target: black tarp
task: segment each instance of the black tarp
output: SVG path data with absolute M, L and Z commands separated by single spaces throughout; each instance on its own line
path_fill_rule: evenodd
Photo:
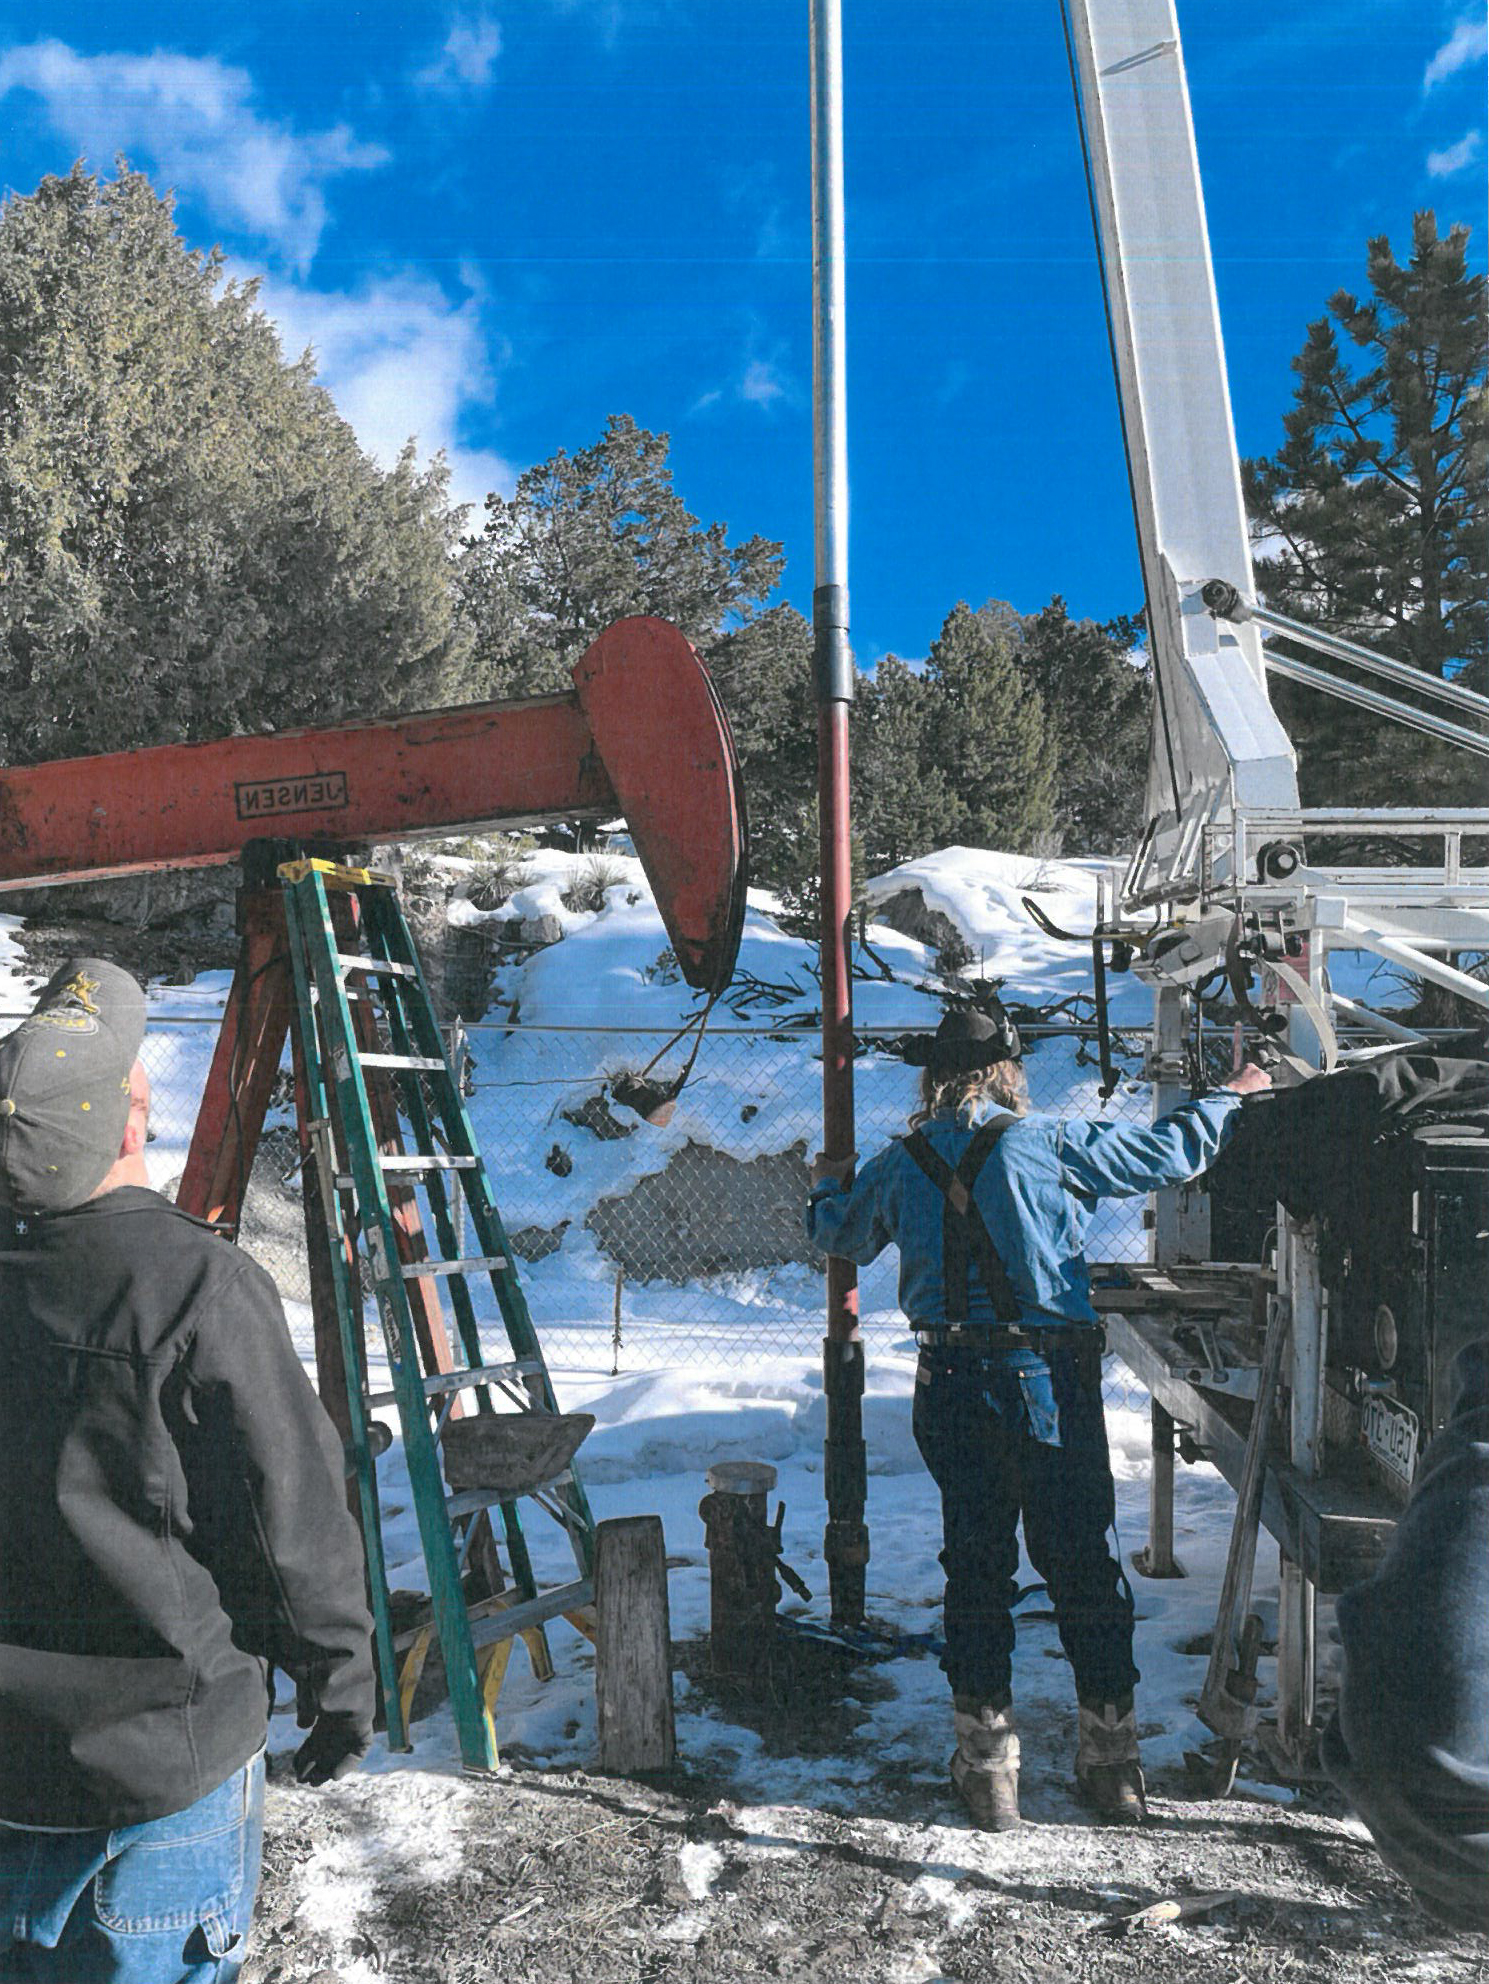
M 1295 1218 L 1321 1217 L 1351 1224 L 1368 1215 L 1371 1201 L 1399 1175 L 1398 1146 L 1412 1132 L 1435 1124 L 1452 1124 L 1489 1133 L 1489 1058 L 1408 1048 L 1316 1078 L 1293 1088 L 1273 1090 L 1249 1101 L 1232 1136 L 1204 1182 L 1215 1194 L 1233 1205 L 1260 1207 L 1279 1200 Z M 1460 1044 L 1479 1047 L 1480 1036 L 1467 1036 Z

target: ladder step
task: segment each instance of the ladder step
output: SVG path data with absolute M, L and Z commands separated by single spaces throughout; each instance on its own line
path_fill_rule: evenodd
M 403 1266 L 401 1272 L 403 1279 L 410 1280 L 433 1276 L 448 1276 L 478 1271 L 496 1272 L 506 1269 L 509 1264 L 505 1256 L 477 1257 L 448 1261 L 425 1261 Z
M 497 1364 L 461 1368 L 443 1373 L 437 1373 L 423 1380 L 423 1391 L 427 1398 L 486 1384 L 504 1382 L 539 1374 L 543 1368 L 539 1360 L 527 1359 Z M 389 1390 L 367 1395 L 366 1402 L 370 1408 L 381 1408 L 398 1404 L 398 1394 Z
M 357 1058 L 362 1066 L 370 1067 L 442 1072 L 447 1069 L 443 1057 L 412 1056 L 383 1052 L 361 1052 Z
M 336 958 L 337 971 L 343 976 L 356 972 L 366 975 L 417 979 L 419 970 L 413 965 L 350 954 L 337 953 Z
M 446 1512 L 451 1519 L 480 1512 L 489 1508 L 497 1501 L 515 1498 L 500 1494 L 489 1488 L 475 1488 L 446 1496 Z M 545 1479 L 523 1486 L 520 1492 L 522 1496 L 530 1496 L 545 1490 L 570 1484 L 575 1480 L 571 1469 L 567 1467 Z

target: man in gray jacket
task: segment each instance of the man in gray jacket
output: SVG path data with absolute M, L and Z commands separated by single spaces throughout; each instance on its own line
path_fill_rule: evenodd
M 0 1979 L 79 1984 L 224 1984 L 238 1975 L 257 1886 L 270 1668 L 286 1670 L 316 1711 L 295 1770 L 316 1784 L 354 1767 L 369 1745 L 375 1699 L 360 1539 L 345 1504 L 339 1444 L 293 1349 L 273 1281 L 248 1257 L 149 1189 L 144 1159 L 150 1086 L 138 1058 L 146 1010 L 139 985 L 108 962 L 75 957 L 46 986 L 32 1015 L 0 1044 L 0 1576 Z

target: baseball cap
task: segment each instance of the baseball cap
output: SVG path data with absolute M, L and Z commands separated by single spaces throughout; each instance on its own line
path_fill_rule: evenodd
M 129 1112 L 129 1077 L 145 1031 L 145 997 L 140 985 L 126 972 L 103 959 L 69 957 L 43 989 L 31 1014 L 0 1043 L 0 1202 L 19 1212 L 61 1211 L 83 1203 L 98 1186 L 118 1156 Z

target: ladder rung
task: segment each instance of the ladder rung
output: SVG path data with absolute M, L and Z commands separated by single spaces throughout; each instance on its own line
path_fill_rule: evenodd
M 534 1597 L 471 1622 L 471 1638 L 475 1648 L 515 1635 L 547 1620 L 580 1610 L 593 1603 L 593 1585 L 587 1578 L 543 1591 Z
M 411 1173 L 435 1170 L 458 1169 L 476 1169 L 481 1161 L 476 1156 L 451 1156 L 443 1154 L 386 1155 L 379 1153 L 378 1162 L 384 1171 Z M 443 1272 L 459 1272 L 466 1266 L 505 1267 L 508 1263 L 500 1256 L 473 1262 L 437 1264 L 417 1264 L 416 1274 L 431 1274 Z M 337 1191 L 350 1191 L 356 1188 L 356 1179 L 351 1173 L 337 1172 L 333 1178 Z M 411 1272 L 405 1278 L 417 1278 Z
M 558 1616 L 581 1610 L 593 1602 L 593 1588 L 590 1580 L 577 1580 L 567 1585 L 553 1587 L 536 1594 L 533 1598 L 495 1607 L 488 1601 L 479 1601 L 470 1610 L 469 1617 L 472 1642 L 476 1649 L 504 1638 L 511 1637 Z M 432 1621 L 432 1612 L 417 1625 L 394 1636 L 395 1650 L 404 1651 Z
M 474 1271 L 496 1272 L 505 1269 L 509 1264 L 505 1256 L 478 1257 L 449 1261 L 428 1260 L 403 1266 L 401 1270 L 403 1279 L 410 1280 L 433 1276 L 449 1276 Z
M 446 1512 L 452 1520 L 460 1516 L 477 1513 L 490 1507 L 499 1500 L 508 1498 L 496 1496 L 490 1489 L 472 1489 L 449 1495 L 446 1499 Z M 534 1483 L 522 1490 L 522 1495 L 526 1497 L 573 1481 L 572 1469 L 566 1466 L 556 1474 Z
M 543 1367 L 538 1360 L 527 1359 L 460 1369 L 431 1375 L 423 1380 L 424 1395 L 429 1398 L 486 1384 L 497 1383 L 539 1374 Z M 391 1390 L 367 1395 L 367 1402 L 370 1408 L 381 1408 L 398 1404 L 398 1394 Z
M 350 954 L 337 953 L 336 960 L 338 972 L 344 976 L 354 972 L 376 976 L 386 976 L 413 979 L 418 977 L 417 968 L 413 965 Z
M 418 1056 L 379 1052 L 361 1052 L 357 1058 L 362 1066 L 371 1067 L 444 1072 L 447 1064 L 441 1057 Z

